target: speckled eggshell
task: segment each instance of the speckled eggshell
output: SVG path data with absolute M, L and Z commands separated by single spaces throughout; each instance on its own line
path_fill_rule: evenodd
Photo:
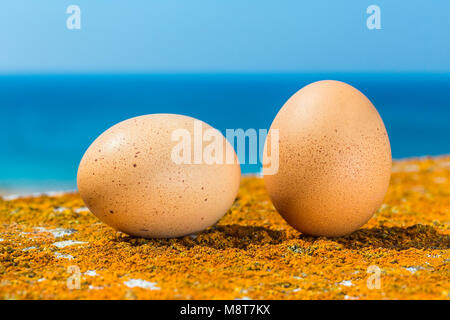
M 172 139 L 172 132 L 177 129 L 188 129 L 192 138 L 192 151 L 194 147 L 193 140 L 194 118 L 172 114 L 154 114 L 133 118 L 114 125 L 95 140 L 84 155 L 79 166 L 77 179 L 79 191 L 86 205 L 99 219 L 116 229 L 131 235 L 152 238 L 161 238 L 178 237 L 201 231 L 216 223 L 227 211 L 233 203 L 237 194 L 240 182 L 240 166 L 233 148 L 221 134 L 224 151 L 232 152 L 235 158 L 234 164 L 205 164 L 176 164 L 171 157 L 172 149 L 178 142 Z M 202 122 L 203 132 L 211 126 Z M 204 141 L 203 148 L 209 144 Z
M 279 112 L 273 122 L 268 137 L 269 141 L 273 129 L 279 129 L 279 168 L 277 173 L 272 175 L 266 174 L 266 168 L 263 169 L 265 183 L 274 206 L 290 225 L 305 234 L 317 236 L 342 236 L 357 230 L 367 222 L 382 203 L 389 184 L 392 160 L 389 139 L 383 122 L 374 106 L 360 91 L 343 82 L 326 80 L 313 83 L 301 89 L 288 100 Z

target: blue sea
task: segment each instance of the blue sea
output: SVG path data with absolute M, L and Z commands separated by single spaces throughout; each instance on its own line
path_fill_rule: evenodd
M 225 132 L 226 128 L 243 128 L 268 129 L 273 119 L 286 100 L 299 89 L 314 81 L 328 79 L 345 81 L 362 91 L 376 106 L 384 121 L 390 138 L 394 158 L 450 154 L 450 74 L 323 74 L 227 74 L 177 75 L 21 75 L 0 77 L 0 133 L 3 141 L 0 150 L 0 189 L 3 193 L 24 192 L 37 192 L 76 189 L 76 169 L 84 152 L 93 140 L 105 130 L 116 123 L 131 117 L 153 113 L 178 113 L 198 118 Z M 243 165 L 243 173 L 258 172 L 261 168 L 257 165 Z

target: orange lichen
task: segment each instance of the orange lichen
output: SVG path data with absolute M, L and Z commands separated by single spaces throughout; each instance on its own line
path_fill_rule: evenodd
M 306 237 L 290 227 L 275 211 L 266 193 L 262 178 L 243 178 L 238 197 L 233 206 L 217 225 L 199 234 L 176 239 L 161 240 L 134 238 L 116 231 L 101 222 L 87 210 L 77 194 L 23 198 L 8 201 L 0 200 L 0 299 L 232 299 L 245 297 L 255 299 L 450 299 L 450 157 L 405 160 L 395 162 L 390 186 L 383 205 L 369 222 L 359 231 L 341 238 Z

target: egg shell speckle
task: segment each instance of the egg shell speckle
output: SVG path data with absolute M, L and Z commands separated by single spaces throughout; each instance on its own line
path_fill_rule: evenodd
M 374 106 L 363 94 L 353 87 L 342 82 L 327 80 L 313 83 L 301 89 L 289 99 L 279 112 L 273 122 L 266 141 L 270 140 L 271 130 L 279 129 L 279 171 L 272 175 L 264 174 L 265 184 L 274 205 L 280 214 L 295 228 L 305 234 L 320 236 L 341 236 L 355 231 L 367 222 L 381 204 L 388 188 L 392 161 L 389 139 L 383 122 Z
M 171 157 L 172 150 L 178 142 L 172 140 L 172 131 L 183 128 L 190 132 L 192 139 L 192 151 L 194 147 L 193 139 L 194 121 L 200 121 L 190 117 L 172 114 L 153 114 L 129 119 L 115 125 L 98 137 L 87 150 L 80 163 L 77 180 L 79 191 L 87 207 L 101 220 L 116 229 L 131 235 L 152 238 L 178 237 L 201 231 L 217 222 L 231 206 L 237 194 L 240 181 L 240 167 L 232 146 L 221 135 L 224 153 L 232 152 L 235 159 L 234 164 L 205 164 L 176 164 Z M 202 122 L 203 132 L 212 127 Z M 209 145 L 204 141 L 203 148 Z

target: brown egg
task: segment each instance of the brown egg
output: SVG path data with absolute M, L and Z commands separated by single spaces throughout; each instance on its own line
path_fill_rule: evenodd
M 392 159 L 388 136 L 383 122 L 374 106 L 362 93 L 350 85 L 337 81 L 319 81 L 302 88 L 285 103 L 272 123 L 267 140 L 278 128 L 279 140 L 279 154 L 278 171 L 271 175 L 263 168 L 264 177 L 267 189 L 275 207 L 290 225 L 305 234 L 319 236 L 342 236 L 355 231 L 367 222 L 382 203 L 389 184 Z
M 99 219 L 116 229 L 131 235 L 156 238 L 178 237 L 201 231 L 214 224 L 224 215 L 234 202 L 240 183 L 240 167 L 234 150 L 221 133 L 205 123 L 190 117 L 172 114 L 153 114 L 130 119 L 115 125 L 106 131 L 92 143 L 82 159 L 78 171 L 78 189 L 86 205 Z M 225 160 L 227 154 L 232 162 Z M 218 152 L 215 159 L 213 149 Z

